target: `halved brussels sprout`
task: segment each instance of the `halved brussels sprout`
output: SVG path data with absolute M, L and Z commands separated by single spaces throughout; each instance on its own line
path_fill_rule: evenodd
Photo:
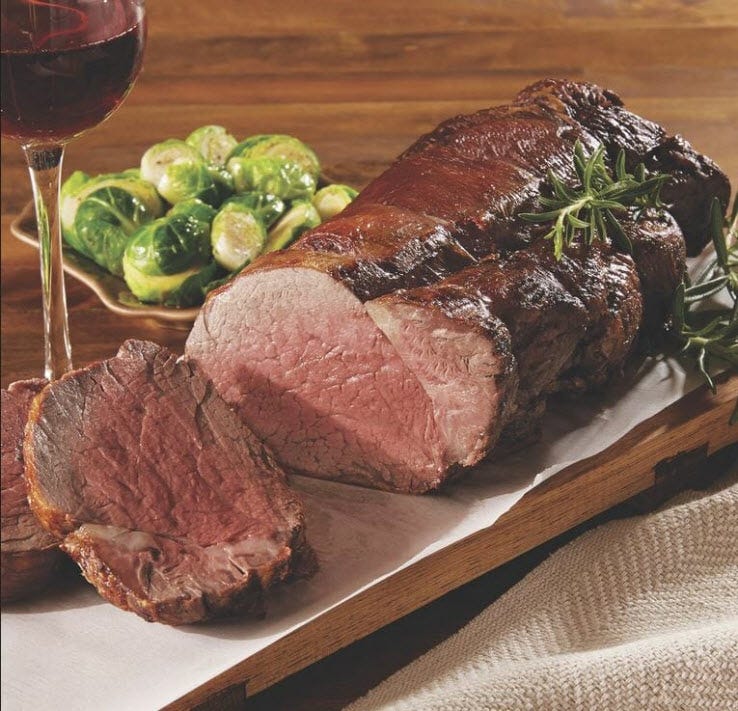
M 293 136 L 278 134 L 263 134 L 249 137 L 237 145 L 233 150 L 230 157 L 259 158 L 273 158 L 283 162 L 296 163 L 304 172 L 310 174 L 316 182 L 320 173 L 320 164 L 315 152 L 304 143 Z
M 216 125 L 208 125 L 197 128 L 189 135 L 185 142 L 199 152 L 207 163 L 217 166 L 222 167 L 238 143 L 236 139 L 226 131 L 224 127 Z
M 255 158 L 235 157 L 228 160 L 227 168 L 234 178 L 235 189 L 237 193 L 250 192 L 257 192 L 271 194 L 286 200 L 309 198 L 315 193 L 316 181 L 312 174 L 306 171 L 296 163 L 286 162 L 273 158 Z
M 61 192 L 60 214 L 63 237 L 69 245 L 115 275 L 122 275 L 122 256 L 130 236 L 135 230 L 163 214 L 163 205 L 153 185 L 137 177 L 129 171 L 118 174 L 106 174 L 91 178 L 78 170 L 63 184 Z
M 275 251 L 286 247 L 306 231 L 321 224 L 320 215 L 310 201 L 295 201 L 287 212 L 270 230 L 264 248 L 264 253 Z
M 158 187 L 159 182 L 161 181 L 168 166 L 176 160 L 181 160 L 185 159 L 197 163 L 205 163 L 204 159 L 197 149 L 178 139 L 169 139 L 152 146 L 143 154 L 140 166 L 141 177 Z
M 166 166 L 162 175 L 156 186 L 160 195 L 173 204 L 189 199 L 196 198 L 211 205 L 218 205 L 221 199 L 219 190 L 206 164 L 200 160 L 195 162 L 187 158 L 178 158 Z
M 342 211 L 347 205 L 351 203 L 358 193 L 356 190 L 348 186 L 340 184 L 332 184 L 318 190 L 312 199 L 312 203 L 316 208 L 322 220 L 329 219 Z
M 253 261 L 262 251 L 267 235 L 265 227 L 254 210 L 234 202 L 225 205 L 218 213 L 212 223 L 211 236 L 212 252 L 216 262 L 225 269 L 229 271 L 234 271 Z
M 200 273 L 210 260 L 210 225 L 182 214 L 158 219 L 138 229 L 131 237 L 123 256 L 123 270 L 126 283 L 136 297 L 145 302 L 162 303 L 172 298 L 186 280 Z
M 192 198 L 175 204 L 167 213 L 168 217 L 180 216 L 210 225 L 212 222 L 217 212 L 213 207 L 196 198 Z
M 285 202 L 280 198 L 274 195 L 254 192 L 247 192 L 227 199 L 222 207 L 231 204 L 237 204 L 243 207 L 252 209 L 257 216 L 267 229 L 273 225 L 276 221 L 284 212 L 286 208 Z

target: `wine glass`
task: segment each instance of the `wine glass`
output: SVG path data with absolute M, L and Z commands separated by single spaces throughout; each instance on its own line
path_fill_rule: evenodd
M 1 134 L 20 143 L 27 161 L 32 183 L 39 238 L 45 348 L 45 377 L 51 381 L 72 368 L 62 261 L 59 197 L 62 161 L 66 142 L 107 118 L 123 101 L 140 69 L 146 32 L 144 0 L 0 0 L 2 21 L 0 58 L 2 103 L 1 114 Z

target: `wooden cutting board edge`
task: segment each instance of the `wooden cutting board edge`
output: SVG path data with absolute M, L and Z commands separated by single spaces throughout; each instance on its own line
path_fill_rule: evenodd
M 654 486 L 658 465 L 683 453 L 699 449 L 708 455 L 738 441 L 738 425 L 729 425 L 729 419 L 738 399 L 738 375 L 723 374 L 719 379 L 719 393 L 713 396 L 705 386 L 697 389 L 632 430 L 617 442 L 599 454 L 568 467 L 528 493 L 510 510 L 491 526 L 475 533 L 401 570 L 330 610 L 166 706 L 167 711 L 190 709 L 225 691 L 245 699 L 425 605 L 454 589 L 503 564 L 602 512 Z

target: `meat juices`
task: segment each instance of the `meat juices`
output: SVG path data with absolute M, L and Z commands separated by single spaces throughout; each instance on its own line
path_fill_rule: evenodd
M 715 196 L 726 206 L 730 192 L 728 180 L 713 162 L 655 124 L 626 111 L 617 95 L 589 84 L 546 79 L 522 91 L 513 104 L 450 119 L 410 147 L 339 215 L 310 231 L 286 252 L 266 255 L 208 298 L 187 341 L 186 351 L 213 380 L 218 390 L 288 469 L 310 475 L 414 494 L 437 488 L 455 474 L 483 459 L 502 433 L 515 437 L 536 428 L 549 394 L 562 389 L 579 391 L 599 387 L 622 370 L 644 322 L 658 326 L 684 270 L 684 252 L 698 253 L 707 241 L 710 203 Z M 673 177 L 663 190 L 669 212 L 634 221 L 625 215 L 624 226 L 634 243 L 633 255 L 622 254 L 606 243 L 571 251 L 558 263 L 550 257 L 551 244 L 541 239 L 547 228 L 520 220 L 519 213 L 535 211 L 550 168 L 566 182 L 576 181 L 572 165 L 573 146 L 578 139 L 589 152 L 602 142 L 611 163 L 623 148 L 629 171 L 639 162 Z
M 261 612 L 264 593 L 279 582 L 310 574 L 316 569 L 313 551 L 305 541 L 302 505 L 265 448 L 226 405 L 199 368 L 151 342 L 126 341 L 116 357 L 67 374 L 47 387 L 31 409 L 25 445 L 26 473 L 33 510 L 45 527 L 62 539 L 61 547 L 79 564 L 85 576 L 107 600 L 150 621 L 181 624 L 237 613 Z

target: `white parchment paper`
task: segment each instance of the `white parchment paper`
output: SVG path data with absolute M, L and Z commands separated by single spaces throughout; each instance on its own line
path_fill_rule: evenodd
M 698 378 L 672 359 L 651 359 L 604 397 L 579 399 L 574 403 L 553 405 L 544 422 L 544 437 L 538 444 L 496 463 L 483 465 L 441 495 L 422 497 L 402 496 L 298 477 L 293 483 L 303 492 L 307 509 L 308 537 L 320 557 L 321 570 L 313 579 L 285 587 L 273 597 L 265 620 L 242 620 L 179 628 L 150 624 L 103 601 L 91 587 L 79 583 L 33 601 L 9 607 L 2 612 L 2 710 L 152 710 L 169 703 L 333 607 L 408 565 L 493 523 L 530 489 L 570 464 L 604 450 L 639 423 L 651 417 L 701 383 Z

